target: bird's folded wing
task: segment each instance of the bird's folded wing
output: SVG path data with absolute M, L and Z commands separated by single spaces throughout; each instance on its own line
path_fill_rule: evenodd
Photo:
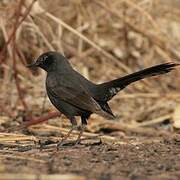
M 110 114 L 102 110 L 100 106 L 96 100 L 92 97 L 91 96 L 84 88 L 80 86 L 76 87 L 60 86 L 56 86 L 47 89 L 50 94 L 54 97 L 64 101 L 81 109 L 83 109 L 87 111 L 93 112 L 105 117 L 112 118 Z

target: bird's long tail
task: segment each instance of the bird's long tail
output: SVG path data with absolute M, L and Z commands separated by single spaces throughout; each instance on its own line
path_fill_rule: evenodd
M 131 74 L 125 76 L 108 82 L 104 83 L 98 85 L 98 89 L 101 94 L 104 94 L 104 97 L 101 97 L 106 101 L 110 100 L 113 96 L 117 94 L 117 93 L 128 85 L 139 80 L 149 77 L 167 73 L 174 69 L 176 66 L 180 65 L 180 64 L 169 62 L 171 63 L 166 63 L 150 67 Z

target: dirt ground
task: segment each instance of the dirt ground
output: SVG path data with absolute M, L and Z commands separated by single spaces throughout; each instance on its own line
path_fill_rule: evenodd
M 39 174 L 69 174 L 80 175 L 80 178 L 71 178 L 74 179 L 94 179 L 107 180 L 130 179 L 134 180 L 138 179 L 171 179 L 175 180 L 180 178 L 180 138 L 176 136 L 170 137 L 158 137 L 160 138 L 130 136 L 128 137 L 119 137 L 118 143 L 114 143 L 110 141 L 102 141 L 101 138 L 95 137 L 92 139 L 86 139 L 81 142 L 81 144 L 75 146 L 71 143 L 65 143 L 57 152 L 55 147 L 56 140 L 49 140 L 45 139 L 41 140 L 41 144 L 45 144 L 41 151 L 38 144 L 32 142 L 33 138 L 29 141 L 16 141 L 13 143 L 1 143 L 0 148 L 0 155 L 1 163 L 0 165 L 1 179 L 8 174 L 17 174 L 19 173 L 28 175 L 32 174 L 37 175 L 36 180 Z M 14 135 L 16 134 L 12 134 L 12 140 Z

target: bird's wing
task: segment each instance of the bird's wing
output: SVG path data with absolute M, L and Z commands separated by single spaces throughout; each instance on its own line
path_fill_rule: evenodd
M 81 109 L 95 113 L 96 113 L 107 118 L 112 118 L 112 116 L 108 113 L 102 110 L 101 106 L 99 104 L 81 84 L 80 82 L 73 80 L 75 81 L 70 81 L 73 79 L 68 79 L 71 80 L 66 83 L 62 83 L 62 81 L 59 81 L 57 85 L 56 83 L 52 85 L 49 84 L 49 83 L 46 85 L 48 93 L 50 93 L 53 97 L 66 102 Z

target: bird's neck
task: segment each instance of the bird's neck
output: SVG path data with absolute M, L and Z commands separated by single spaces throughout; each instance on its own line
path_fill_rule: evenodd
M 72 67 L 68 61 L 66 61 L 56 64 L 56 66 L 55 67 L 58 72 L 65 73 L 72 71 Z

